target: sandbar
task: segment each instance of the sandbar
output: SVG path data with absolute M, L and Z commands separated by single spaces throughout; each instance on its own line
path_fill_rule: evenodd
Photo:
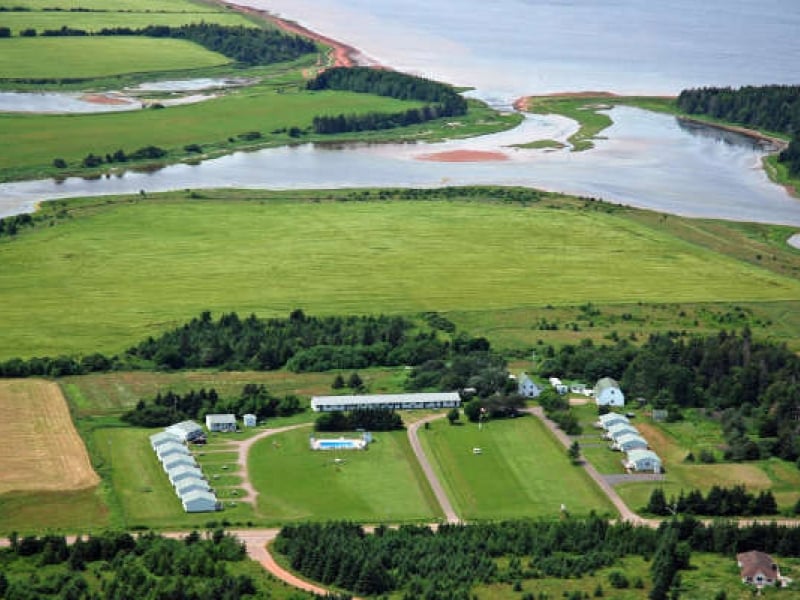
M 502 152 L 496 151 L 462 150 L 454 150 L 420 155 L 415 158 L 422 160 L 442 162 L 477 162 L 500 161 L 505 161 L 510 160 L 508 156 Z

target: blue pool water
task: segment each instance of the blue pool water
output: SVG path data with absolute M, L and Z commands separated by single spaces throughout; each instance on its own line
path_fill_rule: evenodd
M 357 449 L 356 440 L 318 440 L 317 442 L 319 449 L 327 450 L 332 449 Z

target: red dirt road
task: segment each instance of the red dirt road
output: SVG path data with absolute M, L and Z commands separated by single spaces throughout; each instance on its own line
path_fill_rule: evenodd
M 409 426 L 407 432 L 409 441 L 417 459 L 431 487 L 448 523 L 457 523 L 461 522 L 450 501 L 421 446 L 417 433 L 420 426 L 427 422 L 442 418 L 446 415 L 442 414 L 435 414 L 417 421 Z

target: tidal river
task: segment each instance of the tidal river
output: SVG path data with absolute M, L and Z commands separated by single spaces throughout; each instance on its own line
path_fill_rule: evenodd
M 402 1 L 328 0 L 238 0 L 242 4 L 274 12 L 355 47 L 376 62 L 461 85 L 475 86 L 472 94 L 503 108 L 520 95 L 561 91 L 606 90 L 621 93 L 676 93 L 685 86 L 796 83 L 796 65 L 800 63 L 800 7 L 793 0 L 711 0 L 701 3 L 685 0 L 612 0 L 600 3 L 593 0 Z M 31 209 L 36 202 L 50 198 L 192 188 L 229 187 L 286 189 L 379 186 L 429 186 L 477 184 L 522 185 L 578 194 L 677 214 L 800 225 L 800 202 L 769 182 L 759 164 L 767 149 L 747 138 L 706 128 L 688 128 L 672 117 L 620 106 L 610 111 L 614 124 L 590 152 L 523 150 L 511 146 L 543 138 L 565 140 L 576 125 L 556 116 L 531 116 L 514 131 L 475 139 L 437 144 L 328 147 L 309 145 L 236 154 L 193 166 L 177 165 L 152 173 L 132 173 L 95 180 L 33 181 L 0 185 L 0 216 Z M 452 150 L 486 150 L 504 154 L 506 161 L 453 163 L 420 160 L 427 154 Z

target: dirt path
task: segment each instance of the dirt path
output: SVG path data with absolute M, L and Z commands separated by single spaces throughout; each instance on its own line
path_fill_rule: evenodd
M 423 450 L 417 434 L 419 427 L 425 423 L 442 418 L 446 415 L 439 414 L 426 417 L 410 425 L 407 432 L 409 441 L 417 459 L 431 487 L 448 523 L 460 523 L 461 521 L 453 508 L 451 503 Z
M 251 503 L 255 508 L 258 494 L 251 482 L 247 465 L 247 460 L 251 447 L 257 442 L 270 436 L 278 434 L 302 427 L 307 427 L 311 425 L 309 422 L 303 424 L 293 425 L 272 429 L 265 430 L 246 440 L 240 441 L 231 441 L 225 449 L 226 451 L 235 450 L 238 454 L 237 460 L 238 470 L 238 474 L 242 476 L 242 481 L 239 487 L 243 489 L 246 494 L 236 499 L 238 501 Z

